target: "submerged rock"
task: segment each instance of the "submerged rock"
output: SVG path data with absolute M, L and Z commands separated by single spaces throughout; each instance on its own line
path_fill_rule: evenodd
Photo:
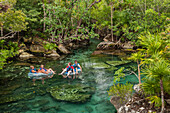
M 107 104 L 107 107 L 105 103 L 104 105 L 105 102 L 98 104 L 95 108 L 97 113 L 115 113 L 115 111 L 112 107 L 111 104 Z
M 63 85 L 59 85 L 47 88 L 47 92 L 49 92 L 53 98 L 57 99 L 58 100 L 64 101 L 75 102 L 85 102 L 90 98 L 92 93 L 94 92 L 94 88 L 86 86 L 83 86 L 79 84 L 75 85 L 70 85 L 67 84 Z
M 132 61 L 107 61 L 105 62 L 113 66 L 117 66 L 129 63 Z
M 111 71 L 114 71 L 118 69 L 117 67 L 112 66 L 111 68 L 105 70 Z
M 44 106 L 40 108 L 39 111 L 43 112 L 47 112 L 52 109 L 58 111 L 61 109 L 60 106 Z
M 111 49 L 109 50 L 97 50 L 92 53 L 92 55 L 98 55 L 102 54 L 109 55 L 124 56 L 126 56 L 126 52 L 123 51 L 125 50 L 117 50 Z
M 35 93 L 34 95 L 31 91 L 31 93 L 23 94 L 18 94 L 6 96 L 1 96 L 0 99 L 0 104 L 11 102 L 13 102 L 21 100 L 26 100 L 35 98 Z
M 92 113 L 93 112 L 93 108 L 89 106 L 85 106 L 86 111 L 89 111 L 87 112 Z
M 4 87 L 1 87 L 0 94 L 1 95 L 5 95 L 13 93 L 11 92 L 13 91 L 22 86 L 19 84 L 15 84 L 13 85 L 6 87 L 8 88 Z
M 46 104 L 50 102 L 49 101 L 44 99 L 42 100 L 37 100 L 30 103 L 34 108 L 36 108 Z
M 97 69 L 104 69 L 109 68 L 111 67 L 103 62 L 99 63 L 95 63 L 92 67 L 92 68 Z

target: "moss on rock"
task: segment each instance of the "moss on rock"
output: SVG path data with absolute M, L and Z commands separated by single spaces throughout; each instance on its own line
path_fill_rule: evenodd
M 95 63 L 92 67 L 92 68 L 99 69 L 105 69 L 110 68 L 110 66 L 102 62 L 103 63 Z
M 70 85 L 66 84 L 68 85 L 61 85 L 55 86 L 48 88 L 47 87 L 47 92 L 50 92 L 51 96 L 58 100 L 64 101 L 75 102 L 85 102 L 91 97 L 91 93 L 95 92 L 94 91 L 94 88 L 86 86 L 83 86 L 79 84 L 75 85 Z
M 108 64 L 113 66 L 117 66 L 129 63 L 132 61 L 106 61 L 107 64 L 108 62 Z
M 31 91 L 31 93 L 23 94 L 18 94 L 6 96 L 5 97 L 3 96 L 0 97 L 0 104 L 11 102 L 13 102 L 21 100 L 26 100 L 35 98 L 35 93 L 34 95 Z

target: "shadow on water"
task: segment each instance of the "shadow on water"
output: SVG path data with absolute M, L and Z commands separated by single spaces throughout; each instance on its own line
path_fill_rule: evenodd
M 68 62 L 74 62 L 74 60 L 78 60 L 81 65 L 83 69 L 83 73 L 80 75 L 80 79 L 72 80 L 64 79 L 60 76 L 56 74 L 53 78 L 45 80 L 45 84 L 43 85 L 40 80 L 37 80 L 35 86 L 32 85 L 32 81 L 26 77 L 29 70 L 29 66 L 23 65 L 25 66 L 15 65 L 18 61 L 6 66 L 5 70 L 0 71 L 0 83 L 1 87 L 0 96 L 0 112 L 8 112 L 15 113 L 13 112 L 34 113 L 42 113 L 46 112 L 51 113 L 112 113 L 117 112 L 113 106 L 110 102 L 107 93 L 107 91 L 112 84 L 114 70 L 106 64 L 106 67 L 102 67 L 104 62 L 113 60 L 116 61 L 121 59 L 116 56 L 108 55 L 91 56 L 96 46 L 99 41 L 94 40 L 89 47 L 79 49 L 72 52 L 74 53 L 69 55 L 61 60 L 47 60 L 42 62 L 46 67 L 50 67 L 58 73 L 66 66 Z M 74 91 L 77 91 L 77 86 L 81 86 L 82 90 L 78 95 L 90 95 L 90 97 L 83 102 L 78 100 L 77 103 L 59 100 L 53 97 L 51 92 L 55 93 L 56 90 L 61 92 L 61 96 L 66 94 L 70 96 L 70 94 L 65 91 L 65 88 L 73 87 Z M 88 87 L 92 88 L 94 91 L 92 92 L 84 90 Z M 37 64 L 35 67 L 39 68 L 40 64 Z M 133 65 L 129 63 L 127 67 Z M 100 66 L 96 67 L 96 65 L 97 64 Z M 61 90 L 57 90 L 58 87 Z M 134 78 L 134 76 L 131 77 Z

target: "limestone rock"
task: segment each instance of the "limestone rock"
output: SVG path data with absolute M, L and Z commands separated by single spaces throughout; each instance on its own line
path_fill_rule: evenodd
M 63 44 L 59 44 L 58 47 L 58 48 L 62 53 L 67 54 L 72 53 L 70 51 L 66 49 L 66 48 Z
M 136 84 L 135 86 L 134 84 L 134 90 L 139 93 L 141 91 L 140 84 Z
M 126 53 L 124 51 L 111 49 L 112 50 L 97 50 L 92 53 L 92 55 L 98 55 L 102 54 L 109 55 L 124 56 L 126 56 Z
M 134 45 L 134 42 L 129 42 L 131 41 L 128 42 L 123 44 L 123 49 L 133 49 Z
M 114 47 L 116 45 L 114 44 L 116 43 L 112 42 L 107 41 L 109 42 L 102 41 L 104 42 L 100 42 L 97 46 L 97 49 L 102 49 L 103 50 L 111 48 L 109 47 Z
M 22 52 L 24 53 L 21 53 L 19 57 L 22 58 L 26 58 L 33 57 L 35 56 L 31 54 L 26 52 Z
M 60 57 L 60 56 L 55 50 L 51 50 L 53 51 L 49 54 L 45 54 L 46 57 Z
M 33 52 L 37 53 L 41 53 L 45 52 L 45 48 L 43 46 L 36 44 L 37 45 L 33 44 L 30 46 L 30 51 Z
M 116 109 L 117 110 L 119 110 L 119 108 L 122 109 L 121 106 L 122 106 L 126 103 L 120 102 L 119 103 L 120 97 L 116 96 L 112 96 L 110 100 L 110 101 L 114 106 Z
M 23 53 L 24 51 L 25 50 L 22 49 L 18 50 L 19 54 Z
M 27 43 L 32 41 L 32 37 L 23 37 L 24 42 L 28 42 Z
M 25 50 L 23 51 L 27 50 L 28 50 L 28 49 L 24 43 L 23 43 L 19 45 L 20 50 Z
M 32 41 L 32 44 L 37 44 L 41 45 L 49 43 L 49 42 L 41 38 L 37 37 L 33 37 L 31 41 Z

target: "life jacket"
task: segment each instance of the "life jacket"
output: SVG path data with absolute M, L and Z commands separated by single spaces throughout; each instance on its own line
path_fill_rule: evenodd
M 36 71 L 35 67 L 34 69 L 30 69 L 30 73 L 33 73 L 32 70 Z M 35 71 L 34 73 L 36 73 Z
M 74 67 L 72 65 L 70 66 L 65 67 L 67 68 L 67 73 L 69 70 L 73 71 Z
M 44 68 L 40 68 L 40 70 L 44 69 L 46 71 L 48 70 Z
M 81 67 L 77 66 L 81 64 L 78 63 L 73 65 L 74 69 L 77 69 L 75 68 L 79 69 Z

